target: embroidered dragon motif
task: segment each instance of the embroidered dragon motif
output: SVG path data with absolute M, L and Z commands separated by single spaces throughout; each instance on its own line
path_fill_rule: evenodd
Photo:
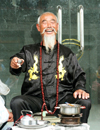
M 66 72 L 65 67 L 63 67 L 62 61 L 64 60 L 64 56 L 61 56 L 59 59 L 59 64 L 58 68 L 59 72 L 59 79 L 63 80 L 65 79 L 63 79 Z M 56 77 L 57 79 L 57 75 L 55 75 Z
M 38 73 L 38 66 L 37 68 L 38 60 L 38 56 L 34 55 L 34 59 L 35 63 L 33 64 L 33 68 L 32 66 L 28 71 L 29 75 L 29 80 L 34 79 L 35 79 L 35 80 L 39 78 L 40 77 L 35 74 Z

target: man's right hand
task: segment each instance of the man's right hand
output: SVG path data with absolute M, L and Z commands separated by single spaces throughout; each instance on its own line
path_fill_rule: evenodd
M 9 115 L 8 122 L 13 122 L 14 120 L 13 121 L 13 116 L 12 112 L 9 112 L 7 108 L 7 110 Z
M 19 66 L 22 65 L 24 62 L 24 60 L 17 57 L 14 57 L 11 61 L 10 66 L 12 66 L 10 67 L 14 69 L 18 69 L 22 66 Z M 21 63 L 19 65 L 18 61 L 19 60 L 21 60 Z

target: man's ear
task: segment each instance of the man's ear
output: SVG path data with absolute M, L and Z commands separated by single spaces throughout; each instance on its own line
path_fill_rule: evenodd
M 40 33 L 40 28 L 39 24 L 36 24 L 37 29 Z

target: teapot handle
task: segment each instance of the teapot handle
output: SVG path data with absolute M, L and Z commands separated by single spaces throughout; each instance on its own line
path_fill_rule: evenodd
M 30 113 L 31 115 L 32 116 L 33 116 L 33 112 L 29 110 L 21 110 L 21 114 L 24 115 L 24 113 Z

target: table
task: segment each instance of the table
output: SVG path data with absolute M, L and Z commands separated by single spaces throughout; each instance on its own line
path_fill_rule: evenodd
M 86 123 L 84 123 L 80 125 L 75 127 L 67 127 L 69 126 L 65 127 L 57 125 L 53 126 L 54 125 L 48 125 L 47 127 L 36 129 L 27 129 L 21 128 L 17 126 L 13 126 L 12 129 L 13 130 L 90 130 L 90 126 Z

